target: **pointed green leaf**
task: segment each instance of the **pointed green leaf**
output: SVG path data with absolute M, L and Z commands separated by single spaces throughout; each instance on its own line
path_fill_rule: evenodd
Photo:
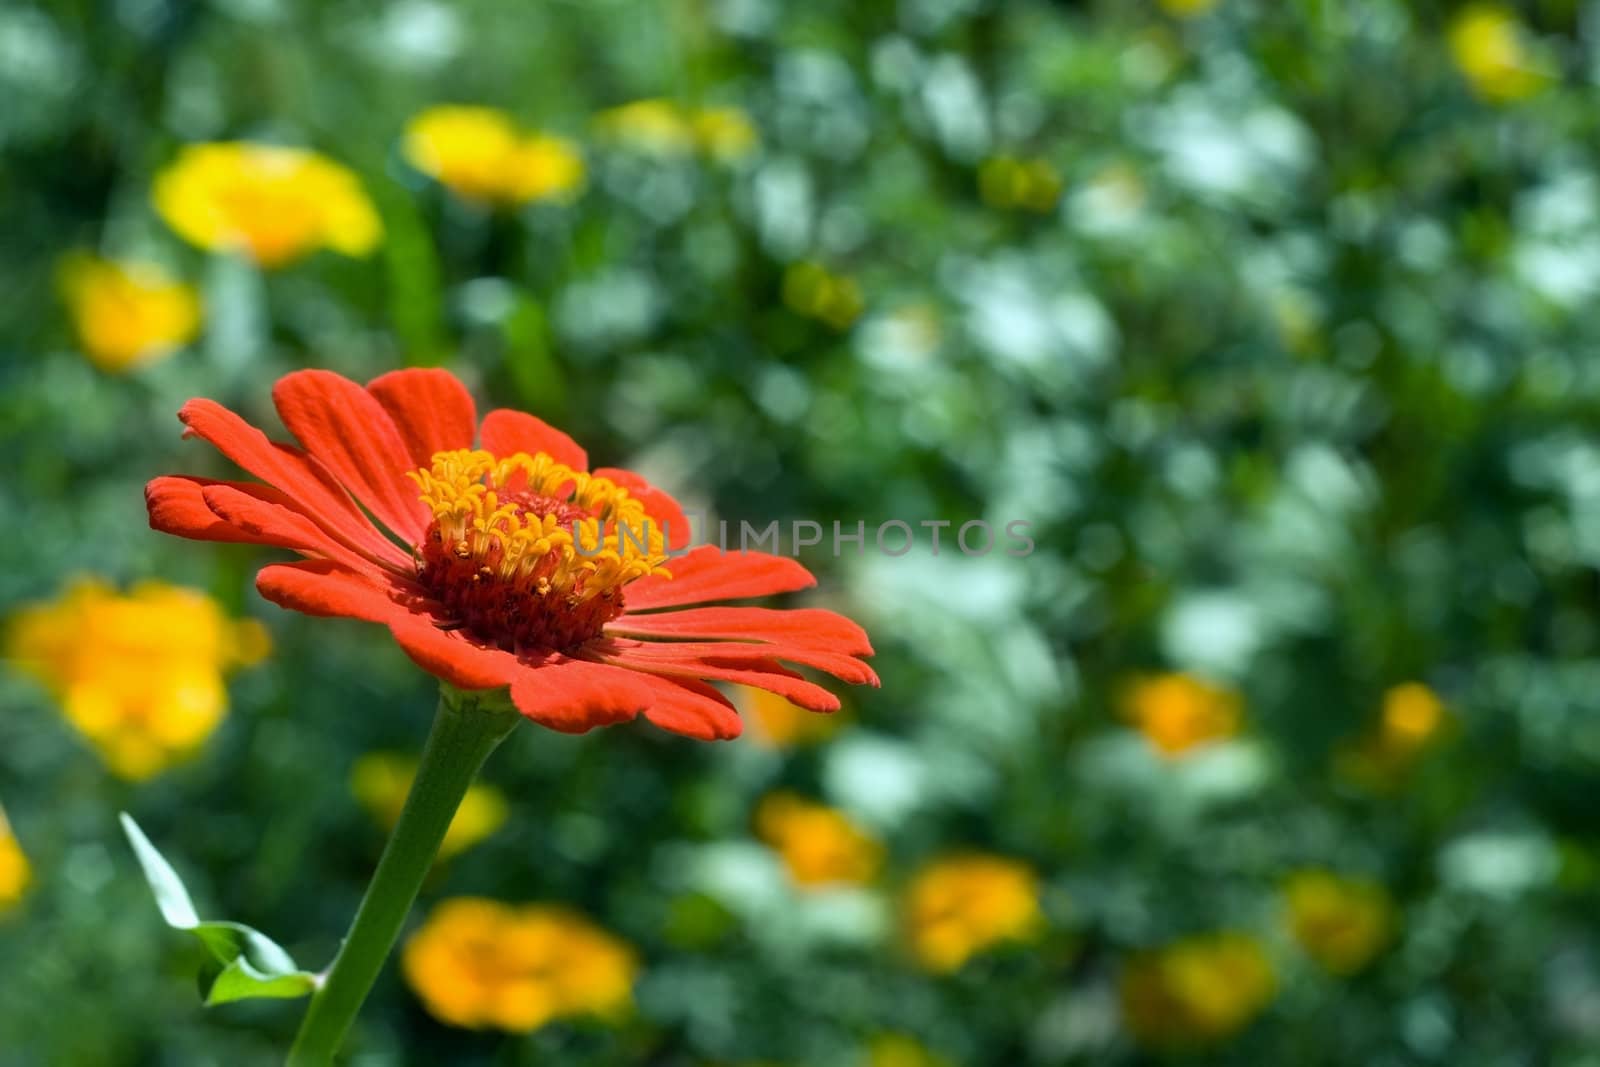
M 318 977 L 298 968 L 288 953 L 272 939 L 248 926 L 234 922 L 201 920 L 179 876 L 125 812 L 120 819 L 168 926 L 194 934 L 211 956 L 200 975 L 201 995 L 207 1006 L 248 998 L 292 998 L 307 995 L 317 989 Z
M 169 925 L 178 929 L 193 929 L 200 921 L 190 898 L 177 873 L 155 848 L 128 814 L 120 813 L 120 821 L 129 839 L 164 918 Z

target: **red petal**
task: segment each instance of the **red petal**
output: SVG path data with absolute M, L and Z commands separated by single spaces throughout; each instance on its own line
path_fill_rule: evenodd
M 543 452 L 574 470 L 587 470 L 587 453 L 568 435 L 531 415 L 510 409 L 495 409 L 484 418 L 479 435 L 481 447 L 502 459 L 520 451 L 532 455 Z
M 229 482 L 182 476 L 163 476 L 152 480 L 146 485 L 145 494 L 150 526 L 154 530 L 190 539 L 218 542 L 281 545 L 277 539 L 235 527 L 221 518 L 208 507 L 203 496 L 204 486 L 225 485 L 243 492 L 258 494 L 264 499 L 274 498 L 286 503 L 288 498 L 261 483 Z
M 470 394 L 458 379 L 448 372 L 437 368 L 419 368 L 391 372 L 369 382 L 367 388 L 389 415 L 407 448 L 412 469 L 428 467 L 436 452 L 472 448 L 476 430 L 475 405 Z
M 873 650 L 866 633 L 858 624 L 835 612 L 819 609 L 780 609 L 720 606 L 689 609 L 642 615 L 625 614 L 606 626 L 606 632 L 650 637 L 689 638 L 718 638 L 756 640 L 827 649 L 845 654 L 872 655 Z
M 342 545 L 308 518 L 285 504 L 261 498 L 232 486 L 218 484 L 202 488 L 202 497 L 207 507 L 217 516 L 236 528 L 269 543 L 301 552 L 324 556 L 354 571 L 386 581 L 394 577 L 393 571 Z
M 376 581 L 330 560 L 308 560 L 265 567 L 257 574 L 256 587 L 263 597 L 282 607 L 318 617 L 345 617 L 386 624 L 401 614 L 410 615 L 412 610 L 408 605 L 414 598 L 409 591 Z
M 510 685 L 526 669 L 512 653 L 478 644 L 460 630 L 441 630 L 433 618 L 419 613 L 390 620 L 389 627 L 398 644 L 415 663 L 430 673 L 462 689 L 494 689 Z
M 654 700 L 643 715 L 657 727 L 700 740 L 720 740 L 737 738 L 742 732 L 742 722 L 732 704 L 714 687 L 694 680 L 659 678 L 653 690 Z
M 595 727 L 630 720 L 653 702 L 651 686 L 646 680 L 627 670 L 555 655 L 536 667 L 522 671 L 511 685 L 511 698 L 523 715 L 560 732 L 581 733 Z
M 653 576 L 642 578 L 626 586 L 625 601 L 629 611 L 681 606 L 718 600 L 747 598 L 795 591 L 816 585 L 816 579 L 796 560 L 757 552 L 725 551 L 716 546 L 697 547 L 684 556 L 668 560 L 666 566 L 672 578 Z
M 841 704 L 835 695 L 771 660 L 728 661 L 709 657 L 687 660 L 679 660 L 652 655 L 649 650 L 657 646 L 612 647 L 608 645 L 590 646 L 586 653 L 603 662 L 646 673 L 681 679 L 709 679 L 736 682 L 772 691 L 809 710 L 828 712 L 837 710 Z
M 257 588 L 265 598 L 286 608 L 317 616 L 353 618 L 387 625 L 401 648 L 423 669 L 463 689 L 490 689 L 509 685 L 521 667 L 512 654 L 478 645 L 459 632 L 439 630 L 433 612 L 443 609 L 401 587 L 381 584 L 324 559 L 265 567 L 257 577 Z
M 276 444 L 237 415 L 212 401 L 198 398 L 185 403 L 178 416 L 190 431 L 208 442 L 236 464 L 286 494 L 297 507 L 341 541 L 371 557 L 405 567 L 409 558 L 373 526 L 329 473 L 311 457 L 287 445 Z
M 431 515 L 419 498 L 416 487 L 404 474 L 412 467 L 409 449 L 383 406 L 355 382 L 325 370 L 303 370 L 282 377 L 273 388 L 274 403 L 284 423 L 311 455 L 323 463 L 376 518 L 413 544 L 421 541 Z
M 650 662 L 690 667 L 701 662 L 736 664 L 776 661 L 785 661 L 819 669 L 848 683 L 877 686 L 880 682 L 872 669 L 855 657 L 825 649 L 778 643 L 721 641 L 717 642 L 651 642 L 621 645 L 618 649 L 631 657 Z
M 690 524 L 681 507 L 673 497 L 652 485 L 642 476 L 634 472 L 618 468 L 601 468 L 594 471 L 595 475 L 607 478 L 629 491 L 631 496 L 641 501 L 649 517 L 662 524 L 668 536 L 668 548 L 675 551 L 687 545 L 691 535 Z

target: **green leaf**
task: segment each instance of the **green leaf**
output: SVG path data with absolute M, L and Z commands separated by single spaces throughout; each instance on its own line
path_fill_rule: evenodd
M 154 847 L 130 816 L 124 813 L 119 817 L 167 925 L 194 934 L 211 956 L 199 975 L 203 1003 L 211 1005 L 252 998 L 295 998 L 315 992 L 319 980 L 316 975 L 299 969 L 286 951 L 267 936 L 243 924 L 226 921 L 202 921 L 176 871 Z

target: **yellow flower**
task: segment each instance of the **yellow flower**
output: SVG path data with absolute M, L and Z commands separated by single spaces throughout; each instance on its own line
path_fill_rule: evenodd
M 1131 1033 L 1143 1043 L 1160 1046 L 1181 1046 L 1217 1041 L 1241 1031 L 1265 1008 L 1275 993 L 1275 975 L 1259 942 L 1245 934 L 1224 932 L 1185 938 L 1158 949 L 1133 956 L 1125 963 L 1119 986 L 1124 1022 Z
M 377 245 L 382 235 L 381 221 L 353 172 L 314 152 L 296 148 L 246 142 L 190 144 L 157 177 L 152 196 L 157 211 L 178 234 L 191 243 L 207 250 L 239 252 L 266 268 L 281 266 L 322 247 L 353 257 L 365 254 Z
M 832 735 L 839 726 L 841 713 L 819 715 L 801 708 L 779 695 L 749 686 L 737 686 L 735 700 L 742 715 L 752 728 L 748 735 L 752 741 L 764 747 L 782 749 L 823 740 Z
M 869 882 L 877 873 L 882 857 L 882 847 L 838 810 L 808 801 L 791 793 L 779 792 L 767 796 L 757 808 L 755 823 L 758 836 L 780 854 L 794 884 L 807 889 L 839 884 L 860 885 Z
M 807 261 L 790 265 L 783 279 L 783 296 L 786 304 L 797 313 L 819 320 L 841 331 L 849 328 L 865 309 L 859 285 L 848 276 L 835 275 L 819 264 Z
M 732 107 L 702 108 L 690 114 L 689 119 L 697 144 L 702 151 L 719 161 L 732 162 L 749 155 L 759 146 L 759 133 L 744 110 Z
M 1234 691 L 1189 674 L 1171 673 L 1138 681 L 1129 689 L 1125 702 L 1125 715 L 1161 755 L 1171 758 L 1182 756 L 1202 744 L 1231 737 L 1238 732 L 1242 715 L 1241 699 Z
M 1164 11 L 1171 15 L 1181 18 L 1195 17 L 1206 13 L 1218 6 L 1219 0 L 1159 0 L 1160 5 Z
M 114 773 L 131 780 L 147 779 L 198 748 L 219 723 L 228 706 L 224 678 L 231 669 L 260 661 L 270 648 L 266 631 L 258 622 L 229 620 L 217 602 L 201 592 L 155 582 L 143 583 L 124 596 L 98 581 L 86 580 L 73 585 L 58 601 L 25 607 L 12 621 L 7 642 L 7 654 L 49 688 L 69 721 L 89 741 Z
M 631 990 L 638 967 L 631 948 L 579 915 L 557 907 L 539 905 L 513 906 L 481 898 L 455 898 L 439 904 L 403 948 L 402 967 L 406 980 L 432 1015 L 448 1024 L 470 1028 L 495 1028 L 512 1032 L 530 1032 L 555 1019 L 580 1015 L 614 1016 L 631 1005 Z
M 384 828 L 391 828 L 397 822 L 417 769 L 417 759 L 393 752 L 373 752 L 360 757 L 353 766 L 350 781 L 352 791 L 358 800 Z M 507 803 L 503 795 L 491 786 L 475 782 L 468 789 L 443 839 L 439 852 L 441 858 L 459 854 L 493 834 L 507 818 Z
M 1371 787 L 1382 788 L 1393 784 L 1446 729 L 1450 720 L 1448 709 L 1430 688 L 1420 682 L 1407 682 L 1392 687 L 1385 692 L 1378 724 L 1375 729 L 1340 752 L 1337 758 L 1337 767 L 1346 777 Z
M 1002 857 L 987 855 L 962 855 L 938 861 L 922 870 L 911 883 L 904 902 L 904 915 L 909 941 L 916 958 L 926 969 L 938 973 L 956 972 L 971 957 L 1001 942 L 1030 939 L 1042 925 L 1037 876 L 1027 865 Z
M 899 1034 L 882 1034 L 869 1041 L 864 1067 L 946 1067 L 946 1061 L 936 1056 L 910 1037 Z
M 693 122 L 676 103 L 665 99 L 653 98 L 635 101 L 601 112 L 595 120 L 601 131 L 621 142 L 642 150 L 666 154 L 690 152 L 695 148 L 697 139 Z
M 664 155 L 683 155 L 697 150 L 721 162 L 732 162 L 749 155 L 759 145 L 759 133 L 744 110 L 732 107 L 689 109 L 667 99 L 652 98 L 635 101 L 600 113 L 596 118 L 597 126 L 604 135 L 638 150 Z
M 1340 975 L 1353 974 L 1365 966 L 1387 943 L 1393 927 L 1393 905 L 1383 886 L 1366 880 L 1344 878 L 1323 870 L 1309 870 L 1296 873 L 1287 881 L 1284 892 L 1290 931 L 1303 949 L 1327 971 Z
M 582 186 L 585 170 L 582 157 L 571 142 L 542 134 L 523 134 L 505 112 L 485 107 L 448 105 L 431 108 L 415 116 L 406 127 L 403 153 L 414 166 L 467 200 L 512 204 L 565 197 Z
M 1421 683 L 1409 682 L 1389 688 L 1384 695 L 1381 725 L 1382 742 L 1385 748 L 1396 753 L 1411 754 L 1420 750 L 1437 735 L 1446 722 L 1447 714 L 1443 703 L 1431 689 Z
M 0 810 L 0 916 L 9 911 L 19 903 L 31 880 L 30 866 L 2 810 Z
M 1528 48 L 1523 28 L 1512 11 L 1499 5 L 1480 4 L 1468 7 L 1456 19 L 1449 32 L 1449 43 L 1456 64 L 1479 97 L 1492 102 L 1512 102 L 1534 95 L 1550 82 L 1550 75 Z
M 992 206 L 1003 209 L 1023 209 L 1044 214 L 1054 209 L 1061 195 L 1062 180 L 1058 172 L 1047 161 L 1040 159 L 1020 159 L 1003 156 L 987 160 L 979 169 L 979 190 L 984 200 Z
M 200 302 L 194 289 L 169 277 L 159 266 L 138 262 L 115 262 L 84 255 L 69 257 L 61 272 L 62 290 L 85 354 L 99 369 L 117 373 L 166 357 L 195 337 L 200 319 Z

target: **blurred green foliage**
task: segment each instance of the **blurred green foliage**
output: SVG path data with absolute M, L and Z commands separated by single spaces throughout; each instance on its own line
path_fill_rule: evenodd
M 1140 1062 L 1147 1056 L 1118 1017 L 1117 982 L 1129 953 L 1209 930 L 1243 930 L 1264 945 L 1277 979 L 1270 1005 L 1241 1033 L 1175 1054 L 1218 1063 L 1600 1063 L 1600 960 L 1596 926 L 1600 511 L 1597 132 L 1600 7 L 1572 0 L 1528 2 L 1518 16 L 1546 80 L 1522 99 L 1486 99 L 1451 56 L 1454 3 L 1228 0 L 1186 19 L 1146 2 L 668 0 L 529 4 L 280 0 L 11 2 L 0 9 L 0 510 L 0 604 L 52 597 L 77 572 L 195 584 L 272 627 L 274 657 L 231 682 L 232 714 L 196 760 L 137 787 L 111 778 L 32 683 L 0 680 L 0 798 L 35 872 L 30 894 L 0 925 L 0 1065 L 274 1063 L 297 1023 L 294 1004 L 197 1005 L 194 954 L 159 921 L 115 822 L 127 808 L 175 862 L 202 910 L 265 930 L 305 964 L 330 958 L 382 846 L 382 833 L 349 795 L 348 769 L 363 752 L 420 745 L 432 684 L 368 628 L 280 614 L 250 590 L 259 552 L 165 540 L 147 530 L 139 489 L 156 473 L 225 471 L 179 435 L 172 414 L 189 395 L 210 395 L 270 427 L 269 383 L 303 365 L 365 378 L 404 364 L 446 363 L 488 404 L 523 407 L 726 519 L 1031 521 L 1032 556 L 807 554 L 826 597 L 873 633 L 883 690 L 853 695 L 842 730 L 813 748 L 694 744 L 639 724 L 575 738 L 524 728 L 486 771 L 511 800 L 505 828 L 435 871 L 421 905 L 459 894 L 568 903 L 638 947 L 637 1010 L 621 1025 L 560 1023 L 523 1037 L 453 1030 L 432 1021 L 390 968 L 350 1044 L 358 1063 L 855 1064 L 877 1034 L 906 1033 L 954 1065 Z M 149 207 L 151 180 L 184 143 L 240 138 L 306 145 L 354 169 L 383 217 L 385 243 L 365 260 L 321 254 L 271 274 L 183 245 Z M 576 200 L 493 213 L 467 206 L 405 164 L 398 146 L 407 118 L 438 102 L 487 103 L 584 146 L 589 186 Z M 898 937 L 899 890 L 922 863 L 964 849 L 1002 853 L 1040 873 L 1045 932 L 939 977 L 919 971 Z M 205 333 L 188 349 L 127 377 L 103 374 L 83 358 L 56 289 L 56 263 L 83 249 L 158 262 L 201 288 Z M 884 873 L 860 892 L 801 894 L 751 830 L 755 804 L 779 787 L 839 805 L 885 843 Z M 1283 882 L 1305 866 L 1376 880 L 1395 900 L 1395 937 L 1370 966 L 1341 978 L 1315 968 L 1281 921 Z M 1158 757 L 1118 710 L 1130 677 L 1165 669 L 1205 674 L 1243 695 L 1239 734 L 1176 760 Z M 597 136 L 597 112 L 653 96 L 748 112 L 761 146 L 732 161 L 642 152 Z M 1385 691 L 1415 679 L 1441 695 L 1449 724 L 1418 759 L 1377 781 L 1340 770 L 1378 721 Z M 814 311 L 794 289 L 849 278 L 861 315 Z

